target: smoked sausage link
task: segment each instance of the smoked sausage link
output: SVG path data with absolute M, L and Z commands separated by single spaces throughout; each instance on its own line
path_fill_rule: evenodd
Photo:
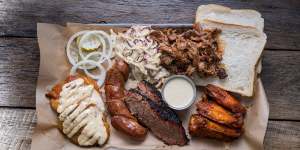
M 128 64 L 121 60 L 116 60 L 115 64 L 112 67 L 107 73 L 107 75 L 105 80 L 105 84 L 104 89 L 105 87 L 106 102 L 107 108 L 111 116 L 111 123 L 114 128 L 134 138 L 135 139 L 144 139 L 147 133 L 147 129 L 138 123 L 136 119 L 129 111 L 124 102 L 125 92 L 125 83 L 128 78 L 129 70 Z

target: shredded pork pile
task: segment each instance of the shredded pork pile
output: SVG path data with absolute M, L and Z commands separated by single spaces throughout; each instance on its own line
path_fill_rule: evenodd
M 150 35 L 153 39 L 159 43 L 159 50 L 162 55 L 160 57 L 161 62 L 160 62 L 162 66 L 172 73 L 180 74 L 184 74 L 190 76 L 195 72 L 199 75 L 203 77 L 212 76 L 216 76 L 223 80 L 227 75 L 223 65 L 219 62 L 222 60 L 222 51 L 218 49 L 217 37 L 221 31 L 218 29 L 205 30 L 201 29 L 199 25 L 195 23 L 193 29 L 166 29 L 153 31 Z

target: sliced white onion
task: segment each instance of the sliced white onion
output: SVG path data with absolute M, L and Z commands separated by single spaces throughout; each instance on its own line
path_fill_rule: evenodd
M 71 46 L 73 41 L 78 37 L 82 35 L 84 36 L 82 38 L 85 36 L 87 36 L 92 33 L 96 33 L 96 35 L 98 35 L 100 40 L 101 40 L 103 51 L 104 52 L 103 55 L 108 58 L 111 58 L 112 53 L 112 49 L 113 45 L 110 35 L 103 31 L 97 30 L 88 31 L 90 30 L 84 30 L 86 31 L 82 31 L 78 32 L 71 36 L 67 44 L 66 48 L 67 56 L 69 60 L 69 62 L 73 65 L 75 65 L 76 64 L 78 60 L 77 61 L 75 60 L 74 59 L 71 53 Z M 81 49 L 79 47 L 78 49 L 78 55 L 81 57 L 78 59 L 82 59 L 85 57 Z M 77 46 L 80 47 L 80 46 L 81 45 Z M 106 43 L 107 40 L 107 45 Z M 100 58 L 99 60 L 101 60 Z
M 105 67 L 106 70 L 109 70 L 112 66 L 112 60 L 108 58 L 105 58 L 103 62 L 100 63 Z
M 93 30 L 91 31 L 82 31 L 78 32 L 71 36 L 67 44 L 66 49 L 67 56 L 69 60 L 69 61 L 73 66 L 70 71 L 71 76 L 72 75 L 76 74 L 77 69 L 80 69 L 84 71 L 87 76 L 95 80 L 97 80 L 97 85 L 102 86 L 104 82 L 106 74 L 106 70 L 110 69 L 112 65 L 112 60 L 111 62 L 112 54 L 113 42 L 110 36 L 105 32 L 103 31 Z M 97 50 L 99 51 L 90 52 L 86 55 L 84 55 L 83 51 L 79 48 L 81 44 L 76 45 L 76 50 L 74 51 L 74 45 L 72 45 L 74 41 L 77 37 L 82 36 L 81 39 L 86 37 L 84 36 L 89 36 L 89 34 L 94 34 L 99 37 L 100 40 L 102 45 L 102 51 Z M 96 75 L 91 73 L 90 70 L 96 68 L 97 66 L 100 72 L 100 73 Z M 78 55 L 75 56 L 71 53 L 74 52 Z M 96 59 L 95 60 L 90 57 L 96 57 Z M 80 43 L 80 39 L 79 42 Z
M 99 30 L 91 30 L 93 31 L 88 31 L 90 32 L 99 34 L 103 36 L 105 40 L 107 40 L 108 43 L 106 44 L 110 47 L 104 50 L 104 51 L 106 55 L 107 57 L 108 55 L 110 59 L 111 58 L 112 52 L 112 45 L 113 47 L 112 43 L 113 45 L 110 35 L 103 31 Z
M 103 39 L 103 38 L 99 36 L 97 35 L 99 34 L 96 34 L 89 32 L 87 33 L 86 33 L 82 36 L 80 38 L 77 38 L 77 44 L 80 49 L 84 49 L 86 51 L 93 51 L 97 49 L 102 45 L 100 44 L 105 44 L 103 41 L 102 43 Z M 79 39 L 79 42 L 78 40 Z
M 90 53 L 84 57 L 84 60 L 91 60 L 89 58 L 93 56 L 95 56 L 99 55 L 100 56 L 98 60 L 94 60 L 94 61 L 102 63 L 100 62 L 103 62 L 106 57 L 101 53 L 103 52 L 92 52 Z
M 101 65 L 99 65 L 103 67 L 100 69 L 99 67 L 100 71 L 100 74 L 98 75 L 94 75 L 91 73 L 86 69 L 84 69 L 85 74 L 95 80 L 97 80 L 97 83 L 100 88 L 104 82 L 106 76 L 106 72 L 105 68 Z
M 95 75 L 91 73 L 90 73 L 88 69 L 83 69 L 86 75 L 92 78 L 93 79 L 97 80 L 100 79 L 104 79 L 105 77 L 106 72 L 105 68 L 101 65 L 100 64 L 101 68 L 99 68 L 100 70 L 100 74 L 99 75 Z
M 90 57 L 99 55 L 100 56 L 98 60 L 93 60 L 94 61 L 98 63 L 102 64 L 102 66 L 107 63 L 108 65 L 108 66 L 104 68 L 107 70 L 112 66 L 112 62 L 111 59 L 107 58 L 109 57 L 107 56 L 101 52 L 92 52 L 90 53 L 83 58 L 83 60 L 91 60 Z M 79 66 L 80 69 L 92 69 L 96 67 L 97 66 Z
M 86 57 L 84 55 L 83 49 L 81 48 L 84 43 L 82 42 L 83 40 L 81 39 L 89 38 L 87 37 L 91 35 L 89 34 L 94 34 L 94 33 L 89 31 L 89 32 L 86 33 L 82 36 L 78 46 L 79 50 L 79 54 L 81 58 L 82 58 Z M 97 36 L 99 39 L 102 45 L 102 52 L 103 52 L 107 49 L 106 47 L 106 43 L 104 39 L 102 38 L 104 37 L 102 37 L 97 34 L 94 35 Z
M 100 74 L 98 75 L 94 75 L 89 72 L 88 69 L 83 69 L 86 75 L 92 78 L 93 79 L 97 80 L 97 82 L 102 83 L 100 82 L 104 82 L 105 78 L 106 72 L 105 68 L 100 64 L 94 61 L 90 60 L 83 60 L 79 62 L 72 67 L 70 73 L 71 75 L 75 75 L 76 74 L 76 70 L 81 68 L 79 68 L 81 65 L 88 64 L 98 67 L 100 71 Z M 103 83 L 99 85 L 100 86 L 102 86 Z M 104 81 L 101 81 L 102 80 Z
M 110 31 L 110 35 L 113 47 L 116 43 L 117 35 L 111 28 Z
M 92 52 L 90 53 L 83 58 L 83 60 L 91 60 L 96 62 L 100 64 L 106 59 L 105 55 L 102 55 L 102 52 Z M 95 65 L 82 65 L 77 68 L 81 69 L 92 69 L 96 67 Z M 99 56 L 98 58 L 100 59 L 96 60 L 94 60 L 89 58 L 93 56 Z
M 102 79 L 98 79 L 97 82 L 98 86 L 100 87 L 104 84 L 105 78 L 105 76 L 102 81 Z
M 71 45 L 74 40 L 79 36 L 83 35 L 85 33 L 89 31 L 81 31 L 76 33 L 70 37 L 68 42 L 67 43 L 66 47 L 66 51 L 69 62 L 73 65 L 74 65 L 78 62 L 74 60 L 71 54 Z

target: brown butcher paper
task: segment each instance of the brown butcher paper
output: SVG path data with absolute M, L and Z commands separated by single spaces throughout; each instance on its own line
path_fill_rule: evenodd
M 269 108 L 266 96 L 260 78 L 256 82 L 255 96 L 252 98 L 240 98 L 247 106 L 247 114 L 245 120 L 245 132 L 240 138 L 230 143 L 218 141 L 210 139 L 190 137 L 191 139 L 188 145 L 180 147 L 178 146 L 168 146 L 156 138 L 149 132 L 145 140 L 141 142 L 135 141 L 117 131 L 111 126 L 111 135 L 107 144 L 102 147 L 90 147 L 86 148 L 75 145 L 68 140 L 57 128 L 57 114 L 50 108 L 49 101 L 45 96 L 45 93 L 50 90 L 53 85 L 60 81 L 65 79 L 68 75 L 71 67 L 66 56 L 65 48 L 68 38 L 73 34 L 81 30 L 103 30 L 108 31 L 112 29 L 115 31 L 121 31 L 125 30 L 116 26 L 108 26 L 73 24 L 69 24 L 65 27 L 52 24 L 39 23 L 37 26 L 37 34 L 40 51 L 40 65 L 39 74 L 36 92 L 37 125 L 34 132 L 32 140 L 32 150 L 49 150 L 68 149 L 72 150 L 83 149 L 161 149 L 175 149 L 196 150 L 229 149 L 239 150 L 254 149 L 263 149 L 263 142 L 268 120 Z M 190 108 L 189 110 L 182 112 L 178 112 L 183 122 L 184 127 L 186 130 L 190 114 L 194 112 L 196 108 Z M 198 96 L 201 95 L 199 91 Z

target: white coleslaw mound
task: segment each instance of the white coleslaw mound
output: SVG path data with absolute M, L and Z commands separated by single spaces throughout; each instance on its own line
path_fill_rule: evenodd
M 117 34 L 111 31 L 111 35 L 113 43 L 114 51 L 117 56 L 121 58 L 128 63 L 131 67 L 133 76 L 137 80 L 142 80 L 144 79 L 150 81 L 159 80 L 168 76 L 169 76 L 169 72 L 160 65 L 160 59 L 161 53 L 158 52 L 158 43 L 150 38 L 149 34 L 153 31 L 150 26 L 145 26 L 135 25 L 130 28 L 124 33 L 119 33 Z

